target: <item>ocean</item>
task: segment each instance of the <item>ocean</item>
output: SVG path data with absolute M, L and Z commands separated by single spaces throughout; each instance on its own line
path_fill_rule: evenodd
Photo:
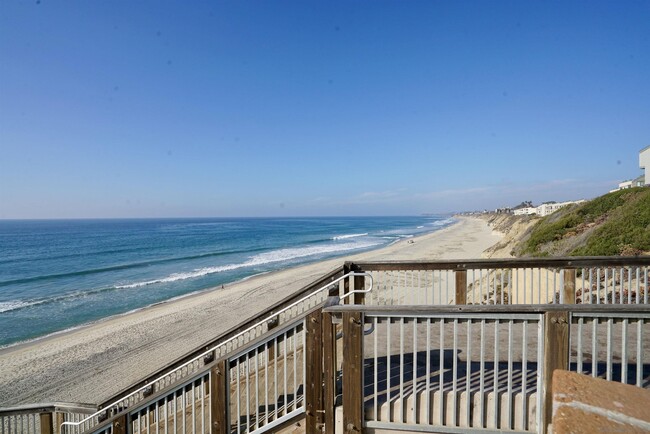
M 94 321 L 260 274 L 297 265 L 382 247 L 401 239 L 437 230 L 451 224 L 454 220 L 446 217 L 423 216 L 417 217 L 256 218 L 134 219 L 104 220 L 0 220 L 0 347 L 61 331 Z

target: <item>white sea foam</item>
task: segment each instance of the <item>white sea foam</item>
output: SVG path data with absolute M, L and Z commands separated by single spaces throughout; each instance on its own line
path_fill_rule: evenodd
M 418 229 L 424 228 L 424 226 L 417 226 L 417 230 Z
M 366 236 L 369 234 L 367 233 L 358 233 L 356 234 L 350 234 L 334 236 L 332 239 L 333 240 L 340 240 L 354 238 L 359 237 Z
M 0 302 L 0 313 L 7 312 L 19 309 L 33 305 L 41 303 L 39 302 L 34 302 L 15 300 L 10 300 L 12 301 Z
M 452 223 L 456 220 L 452 218 L 446 218 L 448 219 L 433 221 L 435 222 L 430 223 L 430 225 L 438 227 L 447 225 Z
M 382 243 L 368 241 L 366 242 L 350 242 L 342 244 L 335 244 L 320 246 L 281 249 L 256 255 L 249 258 L 249 260 L 241 263 L 210 267 L 206 267 L 182 273 L 175 273 L 163 278 L 117 286 L 118 289 L 125 289 L 141 287 L 161 283 L 168 283 L 176 281 L 202 277 L 206 275 L 230 271 L 242 268 L 257 266 L 273 263 L 282 262 L 287 262 L 305 257 L 369 248 Z

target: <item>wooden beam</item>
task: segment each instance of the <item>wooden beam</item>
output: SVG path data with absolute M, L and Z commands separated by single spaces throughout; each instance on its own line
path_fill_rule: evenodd
M 345 434 L 355 434 L 363 432 L 363 320 L 363 316 L 361 312 L 357 311 L 355 312 L 344 312 L 343 317 L 343 428 Z
M 466 270 L 456 270 L 455 273 L 455 305 L 465 305 L 467 296 L 467 274 Z
M 61 431 L 61 427 L 62 425 L 65 421 L 64 414 L 60 412 L 55 412 L 54 415 L 54 422 L 55 434 L 59 434 Z
M 542 420 L 541 433 L 547 433 L 548 425 L 552 419 L 552 380 L 553 372 L 558 369 L 567 370 L 569 366 L 569 312 L 565 311 L 556 311 L 544 313 L 544 349 L 543 372 L 543 395 L 544 409 L 542 413 Z
M 355 276 L 352 280 L 351 290 L 361 290 L 365 289 L 365 276 Z M 365 300 L 365 293 L 357 293 L 352 296 L 353 300 L 350 301 L 356 305 L 363 305 Z M 361 272 L 361 269 L 357 265 L 352 263 L 349 268 L 351 272 Z
M 306 380 L 305 391 L 306 421 L 306 434 L 321 434 L 321 430 L 323 413 L 323 361 L 322 356 L 323 354 L 321 318 L 321 311 L 317 311 L 308 315 L 306 319 L 306 345 L 305 352 L 306 372 L 305 376 Z
M 563 304 L 576 304 L 576 293 L 575 289 L 576 283 L 576 269 L 565 269 L 563 275 L 564 279 L 563 294 Z
M 350 292 L 350 282 L 351 278 L 347 277 L 343 280 L 343 288 L 341 296 L 343 296 Z M 346 262 L 343 267 L 343 274 L 344 276 L 351 272 L 351 263 L 347 262 Z M 353 300 L 350 300 L 350 297 L 347 297 L 343 303 L 346 304 L 353 304 Z
M 601 257 L 568 257 L 546 258 L 517 258 L 495 259 L 479 259 L 428 261 L 362 261 L 354 263 L 363 271 L 436 270 L 484 269 L 537 268 L 553 268 L 557 269 L 568 268 L 626 266 L 650 266 L 650 256 L 645 256 L 623 257 L 619 256 Z
M 211 370 L 210 401 L 212 418 L 211 425 L 211 434 L 226 434 L 228 431 L 227 411 L 228 399 L 228 384 L 227 373 L 228 365 L 226 360 L 220 360 Z
M 53 415 L 50 411 L 49 413 L 40 413 L 40 434 L 59 434 L 55 433 L 53 429 L 54 425 Z
M 326 434 L 335 434 L 335 407 L 336 385 L 336 365 L 337 361 L 336 346 L 336 329 L 333 323 L 331 313 L 322 313 L 323 370 L 324 392 L 324 425 Z

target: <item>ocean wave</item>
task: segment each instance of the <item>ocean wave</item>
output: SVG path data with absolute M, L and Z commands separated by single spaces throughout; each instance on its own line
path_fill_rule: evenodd
M 424 226 L 417 226 L 417 230 L 418 229 L 424 228 Z
M 33 305 L 38 303 L 27 302 L 29 301 L 12 300 L 14 301 L 0 302 L 0 313 L 2 313 L 20 309 Z
M 455 219 L 453 218 L 449 218 L 442 220 L 438 220 L 431 223 L 429 224 L 435 227 L 439 227 L 446 226 L 450 224 L 455 222 Z
M 97 268 L 54 274 L 35 276 L 3 281 L 0 281 L 0 287 L 18 284 L 31 283 L 35 282 L 53 280 L 70 277 L 76 277 L 104 273 L 114 271 L 128 270 L 173 262 L 177 262 L 189 260 L 206 258 L 223 256 L 233 254 L 249 253 L 262 250 L 262 248 L 242 250 L 233 250 L 217 252 L 210 252 L 179 257 L 165 258 L 147 261 L 137 262 Z
M 351 242 L 343 244 L 336 244 L 321 246 L 291 248 L 281 249 L 256 255 L 241 263 L 196 269 L 189 272 L 177 273 L 172 274 L 164 278 L 156 279 L 117 286 L 118 289 L 128 289 L 152 285 L 162 283 L 168 283 L 201 277 L 211 274 L 219 273 L 249 267 L 259 266 L 273 263 L 286 262 L 306 257 L 369 248 L 381 244 L 380 242 Z
M 206 275 L 230 271 L 242 268 L 281 262 L 289 262 L 293 260 L 311 256 L 321 255 L 373 247 L 381 242 L 350 242 L 343 244 L 333 244 L 329 245 L 281 249 L 252 256 L 246 262 L 197 269 L 187 272 L 175 273 L 163 278 L 155 279 L 127 284 L 111 286 L 82 291 L 78 291 L 49 298 L 26 300 L 13 300 L 0 302 L 0 313 L 10 312 L 44 304 L 48 304 L 66 300 L 83 298 L 104 292 L 137 288 L 155 284 L 166 283 L 202 277 Z
M 356 233 L 354 234 L 350 234 L 334 236 L 332 239 L 333 240 L 340 240 L 354 238 L 359 237 L 366 236 L 369 234 L 367 233 Z

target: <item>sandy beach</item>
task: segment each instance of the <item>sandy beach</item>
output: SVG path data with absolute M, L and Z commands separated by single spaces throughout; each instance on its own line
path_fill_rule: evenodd
M 42 339 L 17 345 L 0 350 L 0 405 L 5 406 L 32 403 L 55 402 L 100 403 L 173 360 L 184 355 L 248 318 L 254 317 L 257 312 L 307 285 L 348 260 L 423 260 L 480 258 L 484 250 L 499 241 L 501 235 L 493 231 L 483 219 L 460 218 L 458 223 L 439 231 L 396 243 L 381 249 L 334 259 L 262 275 L 237 283 L 109 319 Z

